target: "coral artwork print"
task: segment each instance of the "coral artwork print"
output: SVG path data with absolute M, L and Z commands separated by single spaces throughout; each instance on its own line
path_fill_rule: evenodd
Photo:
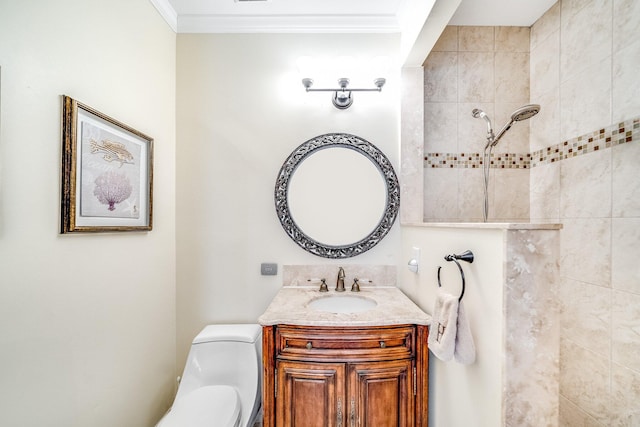
M 80 215 L 87 217 L 104 217 L 130 219 L 140 217 L 140 206 L 142 198 L 140 157 L 141 159 L 141 145 L 133 139 L 110 131 L 98 122 L 88 120 L 82 122 L 82 142 L 81 146 L 82 156 L 80 206 Z
M 98 176 L 95 180 L 95 185 L 94 194 L 97 198 L 99 202 L 108 206 L 107 209 L 111 211 L 115 210 L 115 204 L 120 203 L 128 199 L 132 192 L 132 187 L 127 177 L 123 174 L 108 171 Z

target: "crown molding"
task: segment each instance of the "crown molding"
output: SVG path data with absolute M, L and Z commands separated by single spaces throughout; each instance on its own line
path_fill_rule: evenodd
M 175 10 L 171 5 L 168 0 L 150 0 L 150 1 L 174 32 L 178 33 L 178 18 L 177 14 Z

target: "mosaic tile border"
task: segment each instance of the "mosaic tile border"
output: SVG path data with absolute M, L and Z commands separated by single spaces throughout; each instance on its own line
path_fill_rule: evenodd
M 625 143 L 640 141 L 640 118 L 634 118 L 548 147 L 527 154 L 511 153 L 492 153 L 490 168 L 509 169 L 528 169 L 538 166 L 551 163 L 619 145 Z M 425 153 L 424 162 L 424 168 L 481 168 L 483 164 L 482 153 Z

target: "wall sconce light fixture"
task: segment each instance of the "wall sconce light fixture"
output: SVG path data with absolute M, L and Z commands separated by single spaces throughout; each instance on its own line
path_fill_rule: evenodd
M 334 92 L 332 99 L 332 102 L 335 107 L 339 109 L 346 109 L 350 107 L 353 102 L 352 92 L 381 92 L 382 88 L 386 82 L 386 78 L 378 78 L 374 79 L 375 88 L 348 88 L 349 80 L 348 78 L 342 78 L 338 79 L 339 88 L 312 88 L 313 80 L 309 78 L 303 78 L 302 83 L 305 88 L 306 92 Z

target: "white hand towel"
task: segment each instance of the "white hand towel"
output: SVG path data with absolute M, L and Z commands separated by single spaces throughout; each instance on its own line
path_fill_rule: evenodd
M 471 364 L 475 361 L 476 355 L 475 347 L 468 320 L 462 302 L 459 302 L 458 307 L 457 328 L 454 357 L 457 362 L 463 364 Z
M 435 356 L 444 361 L 450 361 L 454 356 L 457 331 L 458 297 L 452 295 L 439 288 L 437 292 L 432 318 L 432 322 L 429 330 L 428 341 L 429 348 Z

